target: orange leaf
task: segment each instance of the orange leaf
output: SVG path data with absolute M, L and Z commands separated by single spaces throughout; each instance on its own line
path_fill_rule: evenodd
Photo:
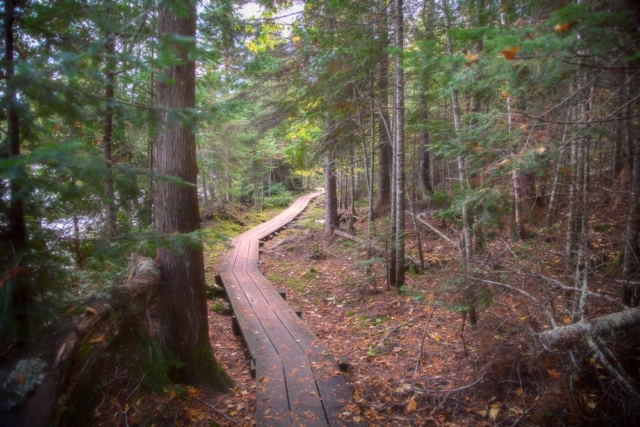
M 547 369 L 547 372 L 550 377 L 554 379 L 559 379 L 562 375 L 561 373 L 555 370 L 551 369 Z
M 514 60 L 514 59 L 520 48 L 519 46 L 515 46 L 502 50 L 502 52 L 503 56 L 508 60 Z
M 469 61 L 464 64 L 468 67 L 469 67 L 474 64 L 478 61 L 478 54 L 474 54 L 469 54 L 464 57 Z
M 565 32 L 571 28 L 575 24 L 572 22 L 568 22 L 561 24 L 557 24 L 554 28 L 555 31 L 559 33 L 561 33 Z
M 411 399 L 407 405 L 406 408 L 406 412 L 408 413 L 416 410 L 417 408 L 417 404 L 415 400 L 413 399 Z
M 104 334 L 101 334 L 101 335 L 89 341 L 91 343 L 101 343 L 105 341 L 105 337 Z

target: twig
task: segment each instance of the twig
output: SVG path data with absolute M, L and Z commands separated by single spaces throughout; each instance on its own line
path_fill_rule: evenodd
M 529 408 L 521 414 L 511 426 L 511 427 L 515 427 L 526 414 L 534 408 L 532 407 Z
M 419 349 L 419 353 L 414 371 L 414 372 L 418 373 L 418 369 L 423 353 L 423 348 L 429 324 L 437 306 L 438 302 L 436 302 L 433 306 L 432 310 L 430 314 L 424 329 Z
M 483 380 L 485 375 L 486 375 L 486 370 L 477 380 L 473 382 L 458 388 L 450 390 L 446 390 L 447 393 L 445 400 L 447 399 L 449 394 L 456 392 L 462 391 L 466 389 L 470 388 L 477 384 Z M 416 388 L 412 391 L 417 391 L 429 393 L 441 393 L 445 391 L 445 390 L 435 390 L 420 388 Z
M 472 280 L 476 280 L 484 283 L 502 286 L 520 293 L 528 297 L 539 304 L 539 302 L 535 297 L 523 290 L 503 283 L 492 281 L 464 275 L 458 274 L 459 276 L 467 278 Z M 548 310 L 543 306 L 541 307 L 549 319 L 551 324 L 554 328 L 558 328 L 554 318 Z
M 402 324 L 400 324 L 390 330 L 379 342 L 377 346 L 379 346 L 384 343 L 385 340 L 394 332 L 401 327 L 409 324 L 414 321 L 414 320 L 425 316 L 426 314 L 427 313 L 423 313 L 423 314 L 413 317 L 408 321 Z
M 420 218 L 419 214 L 415 216 L 416 219 L 431 229 L 431 230 L 437 234 L 445 240 L 454 246 L 459 249 L 459 245 L 452 240 L 433 226 Z M 413 215 L 409 212 L 406 212 L 411 215 Z
M 146 375 L 146 371 L 145 373 L 143 373 L 142 377 L 134 389 L 129 395 L 126 399 L 125 402 L 129 401 L 129 400 L 134 394 L 140 386 Z
M 559 287 L 564 290 L 575 292 L 582 292 L 582 288 L 576 288 L 565 285 L 556 279 L 541 275 L 537 274 L 526 274 L 532 277 L 539 278 L 547 281 Z M 615 299 L 593 292 L 587 290 L 585 295 L 589 296 L 601 298 L 625 308 L 629 308 L 625 304 Z
M 223 412 L 214 407 L 213 405 L 203 400 L 196 397 L 192 397 L 195 399 L 208 406 L 216 412 L 222 415 L 226 418 L 234 423 L 239 425 L 241 423 L 239 422 L 233 418 L 227 415 Z
M 125 424 L 126 427 L 129 427 L 128 419 L 127 414 L 126 412 L 122 410 L 122 408 L 117 400 L 115 400 L 115 402 L 119 409 L 120 413 L 124 416 Z

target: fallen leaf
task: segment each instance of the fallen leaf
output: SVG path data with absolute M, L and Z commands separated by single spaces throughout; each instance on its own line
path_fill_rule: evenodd
M 468 60 L 465 63 L 466 66 L 469 67 L 474 64 L 478 61 L 478 54 L 474 54 L 469 54 L 464 57 Z
M 442 338 L 440 336 L 437 332 L 434 332 L 430 334 L 431 338 L 435 340 L 436 342 L 440 342 Z
M 415 400 L 413 399 L 411 399 L 407 405 L 406 408 L 406 412 L 409 413 L 416 410 L 417 408 L 417 404 Z
M 517 396 L 521 396 L 523 393 L 523 389 L 519 387 L 515 389 L 515 392 Z
M 489 412 L 489 416 L 495 421 L 499 415 L 500 411 L 500 404 L 496 404 L 498 403 L 492 405 L 490 410 Z
M 554 27 L 554 31 L 561 33 L 565 32 L 574 26 L 574 23 L 572 22 L 567 22 L 562 24 L 558 24 Z
M 561 378 L 562 374 L 559 372 L 555 370 L 551 369 L 547 369 L 547 372 L 550 377 L 554 379 L 558 379 Z
M 520 48 L 520 46 L 515 46 L 502 50 L 502 52 L 503 56 L 508 60 L 514 60 L 514 59 Z
M 101 335 L 89 341 L 89 343 L 101 343 L 105 341 L 105 337 L 104 334 L 101 334 Z

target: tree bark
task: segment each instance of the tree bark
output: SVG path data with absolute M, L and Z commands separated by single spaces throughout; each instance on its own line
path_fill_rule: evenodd
M 183 40 L 176 48 L 175 56 L 182 62 L 167 67 L 164 71 L 166 78 L 157 82 L 156 103 L 159 119 L 155 155 L 156 170 L 159 175 L 176 177 L 187 183 L 182 185 L 166 180 L 157 181 L 155 190 L 156 232 L 164 236 L 180 233 L 193 233 L 199 229 L 199 213 L 197 191 L 197 170 L 195 137 L 191 123 L 183 123 L 176 117 L 175 110 L 186 112 L 195 108 L 195 62 L 190 56 L 195 48 L 196 22 L 196 3 L 189 0 L 183 0 L 180 8 L 183 13 L 178 13 L 168 5 L 160 9 L 158 24 L 160 40 L 168 40 L 179 35 Z M 203 254 L 202 247 L 173 243 L 166 247 L 159 247 L 157 257 L 161 264 L 163 285 L 160 291 L 160 305 L 157 337 L 185 364 L 174 372 L 175 379 L 183 382 L 204 384 L 218 390 L 227 390 L 232 383 L 214 357 L 209 339 Z
M 389 103 L 388 86 L 388 79 L 389 57 L 386 50 L 389 44 L 386 23 L 386 11 L 385 14 L 385 24 L 381 26 L 380 33 L 380 48 L 382 55 L 378 64 L 378 107 L 380 111 L 378 125 L 379 144 L 378 179 L 378 191 L 376 205 L 376 210 L 387 210 L 391 202 L 391 169 L 393 158 L 393 151 L 391 143 L 391 136 L 387 125 L 389 122 L 388 101 Z
M 325 229 L 327 237 L 331 237 L 334 231 L 338 226 L 337 202 L 336 187 L 335 162 L 332 148 L 328 148 L 325 154 L 324 174 L 325 176 Z
M 113 107 L 115 83 L 115 46 L 116 40 L 115 35 L 111 35 L 109 40 L 105 47 L 105 58 L 106 62 L 105 71 L 105 77 L 107 82 L 105 93 L 105 114 L 103 126 L 103 155 L 107 172 L 104 181 L 106 220 L 106 230 L 107 238 L 111 239 L 116 237 L 118 233 L 117 228 L 116 206 L 114 196 L 114 186 L 112 174 L 112 168 L 113 160 L 112 151 L 113 129 Z
M 394 171 L 395 175 L 396 219 L 395 241 L 396 259 L 396 276 L 395 285 L 399 287 L 405 284 L 405 187 L 405 178 L 404 169 L 405 165 L 404 150 L 404 87 L 403 52 L 404 36 L 403 27 L 404 23 L 403 8 L 403 0 L 395 0 L 395 46 L 394 83 L 395 109 L 394 113 L 395 125 L 395 166 Z
M 426 127 L 428 116 L 426 91 L 426 87 L 423 86 L 421 89 L 419 106 L 420 110 L 420 137 L 419 160 L 419 183 L 423 199 L 426 199 L 429 195 L 433 193 L 433 189 L 430 178 L 430 154 L 428 150 L 429 142 L 429 133 Z
M 640 230 L 640 138 L 636 135 L 634 136 L 633 153 L 631 160 L 632 167 L 631 180 L 629 187 L 629 203 L 627 217 L 627 224 L 625 236 L 625 242 L 623 264 L 623 278 L 628 281 L 637 280 L 640 269 L 640 241 L 638 237 Z M 637 304 L 638 301 L 632 301 L 633 293 L 633 287 L 628 285 L 623 285 L 622 292 L 622 302 L 627 305 Z
M 82 313 L 65 316 L 42 334 L 41 339 L 35 344 L 23 347 L 2 366 L 0 373 L 3 382 L 0 386 L 0 425 L 23 427 L 46 427 L 65 424 L 67 411 L 74 404 L 74 394 L 100 356 L 121 333 L 135 325 L 136 319 L 140 317 L 160 284 L 160 273 L 152 259 L 142 258 L 137 262 L 137 274 L 124 285 L 111 288 L 108 294 L 92 297 L 78 305 Z M 20 394 L 17 383 L 26 384 L 33 382 L 32 388 Z M 35 370 L 27 374 L 20 366 L 29 363 Z M 43 374 L 39 382 L 27 376 Z
M 27 232 L 22 191 L 25 172 L 23 167 L 17 166 L 16 176 L 9 181 L 9 195 L 0 198 L 9 201 L 6 219 L 0 232 L 1 239 L 4 243 L 1 255 L 6 261 L 5 268 L 7 272 L 15 271 L 14 278 L 8 281 L 11 291 L 12 308 L 15 325 L 15 338 L 19 344 L 29 339 L 31 334 L 29 322 L 28 304 L 30 299 L 28 281 L 24 274 L 19 273 L 25 268 L 26 263 L 23 256 L 25 251 L 27 240 Z M 4 6 L 4 59 L 6 86 L 5 92 L 2 97 L 2 105 L 6 106 L 7 127 L 6 132 L 6 143 L 7 151 L 0 154 L 4 157 L 12 158 L 21 156 L 20 127 L 20 118 L 18 114 L 18 97 L 14 77 L 15 73 L 14 52 L 14 24 L 16 17 L 17 0 L 6 0 Z
M 547 331 L 540 334 L 540 339 L 544 347 L 548 349 L 556 347 L 566 347 L 576 343 L 590 335 L 596 336 L 614 332 L 615 331 L 627 329 L 640 325 L 640 308 L 634 308 L 593 319 L 588 322 L 581 322 Z

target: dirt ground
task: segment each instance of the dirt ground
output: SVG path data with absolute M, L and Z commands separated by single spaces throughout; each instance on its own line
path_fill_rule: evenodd
M 345 375 L 354 399 L 353 411 L 367 426 L 436 426 L 633 425 L 640 416 L 637 406 L 623 416 L 616 415 L 615 393 L 602 391 L 615 382 L 591 356 L 543 349 L 536 338 L 538 331 L 548 328 L 542 308 L 535 303 L 550 292 L 550 287 L 532 279 L 530 272 L 558 273 L 562 269 L 561 238 L 551 230 L 542 230 L 537 239 L 519 244 L 494 238 L 472 270 L 474 277 L 484 277 L 504 286 L 482 286 L 465 278 L 468 273 L 459 262 L 458 248 L 423 225 L 419 226 L 427 269 L 423 274 L 407 273 L 407 285 L 398 290 L 387 288 L 387 266 L 382 254 L 370 252 L 356 242 L 336 237 L 327 239 L 323 230 L 323 196 L 319 197 L 294 224 L 265 243 L 259 267 L 277 289 L 287 291 L 287 302 L 302 312 L 304 321 L 334 354 L 347 357 L 351 367 Z M 166 426 L 173 425 L 218 426 L 253 425 L 255 412 L 255 380 L 250 376 L 248 355 L 241 338 L 233 335 L 230 316 L 209 310 L 210 335 L 215 355 L 237 385 L 230 394 L 216 394 L 197 387 L 167 385 L 155 391 L 132 389 L 140 380 L 122 372 L 111 372 L 102 383 L 103 400 L 94 411 L 92 424 L 115 426 Z M 615 349 L 627 371 L 637 375 L 629 380 L 637 385 L 640 363 L 638 337 Z M 473 328 L 465 314 L 464 297 L 472 285 L 477 293 L 478 323 Z M 205 253 L 207 279 L 212 282 L 224 253 L 217 245 Z M 592 237 L 606 261 L 616 244 L 609 229 Z M 553 314 L 567 324 L 567 295 L 554 291 Z M 415 235 L 411 230 L 407 237 L 407 254 L 417 257 Z M 432 223 L 453 240 L 457 238 L 453 229 L 435 219 Z M 359 219 L 355 232 L 360 238 L 366 237 L 366 221 Z M 371 233 L 381 239 L 386 226 L 382 220 Z M 592 312 L 608 311 L 607 303 L 593 306 Z M 594 282 L 599 291 L 607 292 L 606 281 Z M 209 306 L 223 306 L 223 300 L 209 300 Z M 516 286 L 532 297 L 523 297 L 521 292 L 513 292 Z

